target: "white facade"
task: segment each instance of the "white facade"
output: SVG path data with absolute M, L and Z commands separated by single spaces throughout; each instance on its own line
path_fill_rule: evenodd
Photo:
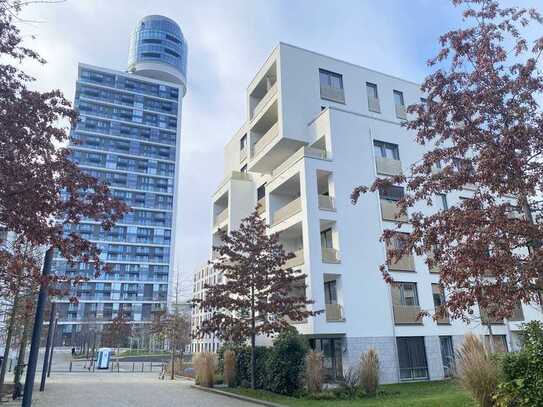
M 351 204 L 350 195 L 355 186 L 371 184 L 377 175 L 390 175 L 406 169 L 422 155 L 423 149 L 401 124 L 406 117 L 405 106 L 419 101 L 423 96 L 417 84 L 289 45 L 279 43 L 249 86 L 247 92 L 247 120 L 225 147 L 225 178 L 213 196 L 212 242 L 219 244 L 218 228 L 237 229 L 242 218 L 247 217 L 259 201 L 272 233 L 279 232 L 285 248 L 297 255 L 289 264 L 307 274 L 307 296 L 316 302 L 312 308 L 326 312 L 295 325 L 300 332 L 309 336 L 312 346 L 323 351 L 329 375 L 336 376 L 358 362 L 361 353 L 371 347 L 377 348 L 381 362 L 381 381 L 385 383 L 403 380 L 444 378 L 452 349 L 458 347 L 466 330 L 485 336 L 489 331 L 476 317 L 470 325 L 445 319 L 437 323 L 430 318 L 417 322 L 415 317 L 421 309 L 433 312 L 440 295 L 436 289 L 440 274 L 430 272 L 423 257 L 404 258 L 390 268 L 395 281 L 409 283 L 394 288 L 384 282 L 378 267 L 386 262 L 386 249 L 379 239 L 383 229 L 393 227 L 394 201 L 380 198 L 378 193 L 365 195 L 355 207 Z M 492 325 L 493 333 L 511 349 L 517 349 L 520 320 Z M 539 308 L 523 305 L 519 319 L 543 319 Z M 472 193 L 467 189 L 445 196 L 449 206 Z M 430 213 L 437 208 L 425 207 L 417 208 Z M 408 223 L 401 230 L 409 233 Z

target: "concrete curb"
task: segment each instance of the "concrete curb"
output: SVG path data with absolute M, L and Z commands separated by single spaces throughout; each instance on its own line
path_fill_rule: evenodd
M 218 389 L 201 386 L 192 383 L 191 387 L 197 389 L 208 392 L 213 393 L 232 398 L 252 403 L 269 407 L 289 407 L 287 406 L 267 401 L 253 398 L 233 393 L 219 390 Z

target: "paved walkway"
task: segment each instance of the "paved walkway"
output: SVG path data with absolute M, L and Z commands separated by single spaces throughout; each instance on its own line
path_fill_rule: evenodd
M 42 393 L 38 392 L 38 387 L 34 388 L 33 406 L 40 407 L 161 407 L 208 407 L 212 406 L 221 407 L 252 407 L 257 405 L 191 388 L 190 386 L 192 382 L 184 380 L 158 380 L 158 373 L 96 373 L 66 373 L 52 374 L 47 384 L 46 391 Z M 20 401 L 1 404 L 6 407 L 20 406 Z

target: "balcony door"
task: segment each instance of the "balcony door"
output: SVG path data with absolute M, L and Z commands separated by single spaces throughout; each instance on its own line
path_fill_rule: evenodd
M 427 362 L 425 348 L 424 337 L 396 337 L 399 362 L 400 380 L 404 381 L 413 380 L 423 380 L 429 378 L 428 373 Z

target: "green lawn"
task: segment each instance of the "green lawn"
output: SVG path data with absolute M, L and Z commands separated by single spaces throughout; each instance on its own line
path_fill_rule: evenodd
M 424 382 L 384 385 L 380 387 L 380 391 L 385 393 L 373 398 L 361 398 L 354 400 L 310 400 L 283 396 L 260 390 L 255 391 L 243 388 L 231 389 L 220 389 L 293 407 L 323 407 L 327 406 L 340 407 L 349 407 L 360 406 L 367 407 L 371 406 L 388 407 L 441 407 L 467 407 L 475 405 L 467 393 L 458 387 L 452 381 L 437 381 L 433 382 Z

